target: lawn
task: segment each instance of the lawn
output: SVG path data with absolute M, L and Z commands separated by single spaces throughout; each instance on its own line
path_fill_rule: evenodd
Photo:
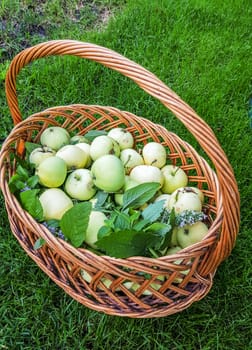
M 73 0 L 33 1 L 29 0 L 17 1 L 7 0 L 0 3 L 0 138 L 2 142 L 13 126 L 6 102 L 4 90 L 4 77 L 10 61 L 20 50 L 33 44 L 52 39 L 74 39 L 90 42 L 110 48 L 124 55 L 148 69 L 170 87 L 202 117 L 214 131 L 234 170 L 241 197 L 241 222 L 236 244 L 231 254 L 218 268 L 212 288 L 206 297 L 181 313 L 158 319 L 133 319 L 107 315 L 88 309 L 74 301 L 49 279 L 25 253 L 14 238 L 10 230 L 2 196 L 0 214 L 0 349 L 19 350 L 111 349 L 180 350 L 252 350 L 252 267 L 251 262 L 252 240 L 251 218 L 252 210 L 251 200 L 252 194 L 251 170 L 252 164 L 252 131 L 249 116 L 249 102 L 251 97 L 252 43 L 252 9 L 248 0 L 217 1 L 193 0 L 124 0 L 103 0 L 83 1 Z M 98 64 L 73 57 L 51 57 L 35 62 L 20 73 L 17 86 L 20 106 L 24 118 L 33 113 L 51 106 L 79 103 L 107 105 L 118 107 L 161 124 L 192 144 L 200 153 L 204 154 L 192 136 L 179 121 L 156 100 L 145 93 L 130 80 Z

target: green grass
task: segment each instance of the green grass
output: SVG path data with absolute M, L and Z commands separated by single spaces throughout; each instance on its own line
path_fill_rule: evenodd
M 8 221 L 1 196 L 0 235 L 0 349 L 21 350 L 108 349 L 112 347 L 116 349 L 175 350 L 248 350 L 252 349 L 251 259 L 252 239 L 251 220 L 252 208 L 251 204 L 252 188 L 251 177 L 252 155 L 252 135 L 248 114 L 251 85 L 252 58 L 251 54 L 252 12 L 249 0 L 216 1 L 194 0 L 157 0 L 65 1 L 56 0 L 52 1 L 2 1 L 0 8 L 0 111 L 1 119 L 0 138 L 4 140 L 13 126 L 4 95 L 4 78 L 7 67 L 12 57 L 24 47 L 49 39 L 68 38 L 93 42 L 110 48 L 139 63 L 154 73 L 193 107 L 215 132 L 234 169 L 241 196 L 241 225 L 235 248 L 229 258 L 220 265 L 215 276 L 213 287 L 206 297 L 181 313 L 159 319 L 131 319 L 109 316 L 87 309 L 73 300 L 51 281 L 25 254 L 10 232 Z M 110 105 L 124 109 L 162 124 L 192 144 L 201 152 L 200 148 L 189 133 L 174 116 L 157 101 L 145 93 L 128 79 L 95 63 L 70 57 L 59 57 L 40 60 L 23 70 L 18 79 L 18 95 L 23 117 L 51 106 L 78 103 Z M 113 13 L 105 25 L 101 19 L 108 13 Z

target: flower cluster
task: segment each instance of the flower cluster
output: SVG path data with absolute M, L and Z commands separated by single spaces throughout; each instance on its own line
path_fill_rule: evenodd
M 57 225 L 48 223 L 48 222 L 45 221 L 42 223 L 54 236 L 59 238 L 65 240 L 65 237 L 63 233 Z
M 192 225 L 198 221 L 204 221 L 207 217 L 203 212 L 199 212 L 192 210 L 188 210 L 181 212 L 182 213 L 176 215 L 175 221 L 175 225 L 181 227 L 182 227 L 186 225 Z

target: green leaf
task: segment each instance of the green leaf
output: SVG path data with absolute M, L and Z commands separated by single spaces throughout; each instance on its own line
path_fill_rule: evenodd
M 95 203 L 94 208 L 97 209 L 102 208 L 106 201 L 109 195 L 109 193 L 102 191 L 98 191 L 95 196 L 94 198 L 98 199 L 97 200 Z
M 28 190 L 20 193 L 20 199 L 22 207 L 34 218 L 39 222 L 43 220 L 43 209 L 38 197 L 39 189 L 31 189 L 33 190 Z
M 130 215 L 130 219 L 132 226 L 135 222 L 136 221 L 137 221 L 141 215 L 141 211 L 139 210 L 135 210 L 131 208 L 128 209 L 124 211 L 127 215 Z
M 100 239 L 96 242 L 96 246 L 100 249 L 104 251 L 108 255 L 117 258 L 127 258 L 133 256 L 144 256 L 147 254 L 148 248 L 156 246 L 159 241 L 160 243 L 161 237 L 158 235 L 153 233 L 145 232 L 140 232 L 132 230 L 124 230 L 122 231 L 113 232 L 108 236 L 106 236 Z
M 41 148 L 41 145 L 39 144 L 34 143 L 30 142 L 26 141 L 28 142 L 25 142 L 25 148 L 28 153 L 31 153 L 34 149 L 39 148 Z
M 111 232 L 112 232 L 110 227 L 106 226 L 102 226 L 99 230 L 97 234 L 98 239 L 100 239 L 111 234 Z
M 169 222 L 169 224 L 173 227 L 174 227 L 176 222 L 176 215 L 175 210 L 173 207 L 170 213 Z
M 43 246 L 46 242 L 43 238 L 39 237 L 41 238 L 38 238 L 34 244 L 33 249 L 36 250 L 37 250 Z
M 133 246 L 135 243 L 136 245 L 140 244 L 144 247 L 144 251 L 143 255 L 148 255 L 147 253 L 148 249 L 152 248 L 157 249 L 160 245 L 162 241 L 162 236 L 159 234 L 155 232 L 147 232 L 141 231 L 143 232 L 138 232 L 138 235 L 135 235 L 132 242 Z
M 166 234 L 166 233 L 170 231 L 172 227 L 170 224 L 167 224 L 159 222 L 154 222 L 156 223 L 153 223 L 147 227 L 146 226 L 145 231 L 152 231 L 157 233 L 164 237 Z
M 133 225 L 133 229 L 137 231 L 139 231 L 143 230 L 145 226 L 150 224 L 150 221 L 148 220 L 143 220 L 145 219 L 141 220 L 140 220 Z
M 66 212 L 63 216 L 60 221 L 60 228 L 63 232 L 64 236 L 68 238 L 74 247 L 78 247 L 84 242 L 85 238 L 85 234 L 88 226 L 89 218 L 92 208 L 92 204 L 89 202 L 82 202 L 76 204 Z
M 107 132 L 104 130 L 91 130 L 87 132 L 84 136 L 88 141 L 92 142 L 97 136 L 106 135 L 107 135 Z
M 36 186 L 39 182 L 39 177 L 36 175 L 35 175 L 31 177 L 27 180 L 27 186 L 31 188 L 35 188 Z
M 153 197 L 160 186 L 160 184 L 155 182 L 151 182 L 149 183 L 144 183 L 134 187 L 126 191 L 123 195 L 123 210 L 124 210 L 129 207 L 134 208 L 138 207 L 144 204 Z
M 59 228 L 60 224 L 59 225 L 59 220 L 55 219 L 50 219 L 46 221 L 48 227 Z
M 16 170 L 16 174 L 17 174 L 20 176 L 20 180 L 24 180 L 24 181 L 28 180 L 30 175 L 29 174 L 28 170 L 22 166 L 20 165 L 19 164 Z
M 25 187 L 25 182 L 21 181 L 20 179 L 20 175 L 16 174 L 14 174 L 10 179 L 8 184 L 11 192 L 14 193 L 18 191 L 19 191 Z
M 117 216 L 115 217 L 114 224 L 114 229 L 121 230 L 126 230 L 131 228 L 131 222 L 130 217 L 126 214 L 122 212 L 117 212 Z
M 24 168 L 29 168 L 29 165 L 26 160 L 19 157 L 18 155 L 14 154 L 13 155 L 13 156 L 15 159 L 17 163 L 18 164 L 22 166 Z
M 151 222 L 157 221 L 164 209 L 164 200 L 161 200 L 154 203 L 149 204 L 142 212 L 142 215 L 145 220 L 149 220 Z
M 159 249 L 162 250 L 167 248 L 170 244 L 172 235 L 172 230 L 173 232 L 172 228 L 174 228 L 170 225 L 168 223 L 168 227 L 169 225 L 170 227 L 169 231 L 168 229 L 165 235 L 164 239 Z

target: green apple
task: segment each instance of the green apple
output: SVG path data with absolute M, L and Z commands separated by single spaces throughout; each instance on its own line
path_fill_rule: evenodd
M 186 225 L 182 227 L 179 227 L 177 231 L 177 241 L 179 245 L 183 248 L 185 248 L 199 242 L 207 235 L 208 231 L 208 227 L 203 222 L 199 221 L 191 225 Z
M 185 269 L 187 270 L 182 270 L 178 271 L 178 276 L 174 278 L 173 282 L 176 283 L 181 283 L 183 280 L 183 276 L 187 276 L 190 271 L 190 269 Z M 177 253 L 183 249 L 179 246 L 175 246 L 170 248 L 166 251 L 166 255 L 173 255 Z M 174 261 L 174 264 L 179 265 L 184 265 L 183 259 L 178 259 Z
M 56 151 L 65 145 L 69 144 L 70 140 L 70 136 L 67 130 L 61 127 L 53 126 L 55 127 L 49 127 L 43 131 L 40 137 L 40 143 L 44 146 L 51 148 Z
M 98 188 L 107 192 L 116 192 L 120 190 L 124 186 L 125 180 L 125 173 L 123 164 L 117 156 L 113 155 L 104 155 L 95 160 L 91 167 L 91 171 L 94 183 Z
M 177 235 L 178 227 L 175 226 L 174 228 L 173 226 L 171 238 L 170 245 L 172 247 L 178 246 Z
M 133 168 L 130 173 L 130 178 L 135 181 L 139 183 L 139 184 L 149 182 L 155 182 L 160 183 L 160 187 L 162 187 L 164 180 L 164 178 L 162 173 L 160 169 L 154 166 L 150 165 L 144 165 L 139 165 Z
M 104 227 L 105 221 L 107 218 L 106 216 L 103 212 L 99 211 L 92 210 L 90 214 L 89 221 L 86 233 L 85 240 L 86 244 L 94 248 L 96 248 L 95 242 L 98 240 L 98 232 L 103 225 Z
M 119 127 L 117 127 L 112 129 L 108 132 L 108 136 L 114 139 L 119 145 L 121 150 L 129 148 L 133 148 L 134 143 L 134 139 L 132 134 L 128 131 L 126 129 Z
M 161 288 L 162 285 L 165 280 L 165 276 L 161 275 L 159 276 L 157 276 L 155 282 L 151 283 L 150 286 L 153 289 L 157 291 Z M 135 292 L 141 287 L 139 283 L 135 282 L 131 287 L 131 289 Z M 142 294 L 146 296 L 149 296 L 153 294 L 151 290 L 147 289 L 145 290 L 144 290 Z
M 124 165 L 126 175 L 130 174 L 131 170 L 135 167 L 139 165 L 143 165 L 144 163 L 144 161 L 142 157 L 135 149 L 131 148 L 129 148 L 121 150 L 120 157 L 120 158 Z
M 163 200 L 164 202 L 164 208 L 168 208 L 169 198 L 170 200 L 170 195 L 168 194 L 162 194 L 158 196 L 157 196 L 154 201 L 155 202 Z
M 202 204 L 204 203 L 204 195 L 203 193 L 199 188 L 191 186 L 186 186 L 188 187 L 184 187 L 184 191 L 189 192 L 193 192 L 197 194 Z
M 183 188 L 179 188 L 172 193 L 169 200 L 168 205 L 169 210 L 174 208 L 175 213 L 180 213 L 186 210 L 193 210 L 198 212 L 202 211 L 202 203 L 197 193 L 193 191 L 188 191 L 186 187 L 181 187 Z
M 78 147 L 84 151 L 87 155 L 87 162 L 85 166 L 85 168 L 89 168 L 92 162 L 92 160 L 90 154 L 90 144 L 82 142 L 75 144 L 77 148 Z
M 38 166 L 42 161 L 43 160 L 54 155 L 55 155 L 56 152 L 50 148 L 45 146 L 46 147 L 40 147 L 36 148 L 30 153 L 29 157 L 29 161 L 30 163 L 35 165 L 35 167 L 39 167 Z
M 164 177 L 164 182 L 162 188 L 162 192 L 165 193 L 171 194 L 173 192 L 178 188 L 186 186 L 188 182 L 188 178 L 186 174 L 180 167 L 172 165 L 167 165 L 160 169 L 161 170 Z
M 166 150 L 164 146 L 159 143 L 155 142 L 150 142 L 146 144 L 145 144 L 142 150 L 142 154 L 144 161 L 145 164 L 150 165 L 157 166 L 155 167 L 161 168 L 165 166 L 166 162 Z
M 60 220 L 66 211 L 73 207 L 73 203 L 71 199 L 66 195 L 64 191 L 58 188 L 51 188 L 46 190 L 40 195 L 39 200 L 42 206 L 43 210 L 44 218 L 45 220 L 49 220 L 53 219 Z
M 82 269 L 81 268 L 80 273 L 81 277 L 87 282 L 90 283 L 92 280 L 92 278 L 90 274 L 86 271 Z
M 82 149 L 75 145 L 66 145 L 61 148 L 57 151 L 56 156 L 64 160 L 69 170 L 82 168 L 86 166 L 88 160 L 88 156 L 86 152 Z
M 88 200 L 94 196 L 96 192 L 96 188 L 95 188 L 90 170 L 86 169 L 77 169 L 75 170 L 69 174 L 65 182 L 64 188 L 66 193 L 72 198 L 83 201 L 84 200 Z
M 112 138 L 106 135 L 100 135 L 95 138 L 91 143 L 90 148 L 90 155 L 92 159 L 92 160 L 96 160 L 100 157 L 104 155 L 110 154 L 111 155 L 116 155 L 118 158 L 120 154 L 120 148 L 118 143 Z
M 89 140 L 82 135 L 75 135 L 70 138 L 70 142 L 68 143 L 73 144 L 75 144 L 73 145 L 80 143 L 85 143 L 89 144 Z
M 44 185 L 43 186 L 52 188 L 55 187 L 60 187 L 64 182 L 66 178 L 67 174 L 67 168 L 66 164 L 63 159 L 60 158 L 56 156 L 52 156 L 43 160 L 38 166 L 35 173 L 38 175 L 40 184 Z
M 171 247 L 166 251 L 166 255 L 171 255 L 175 254 L 181 250 L 183 249 L 179 246 L 172 246 L 174 247 Z

